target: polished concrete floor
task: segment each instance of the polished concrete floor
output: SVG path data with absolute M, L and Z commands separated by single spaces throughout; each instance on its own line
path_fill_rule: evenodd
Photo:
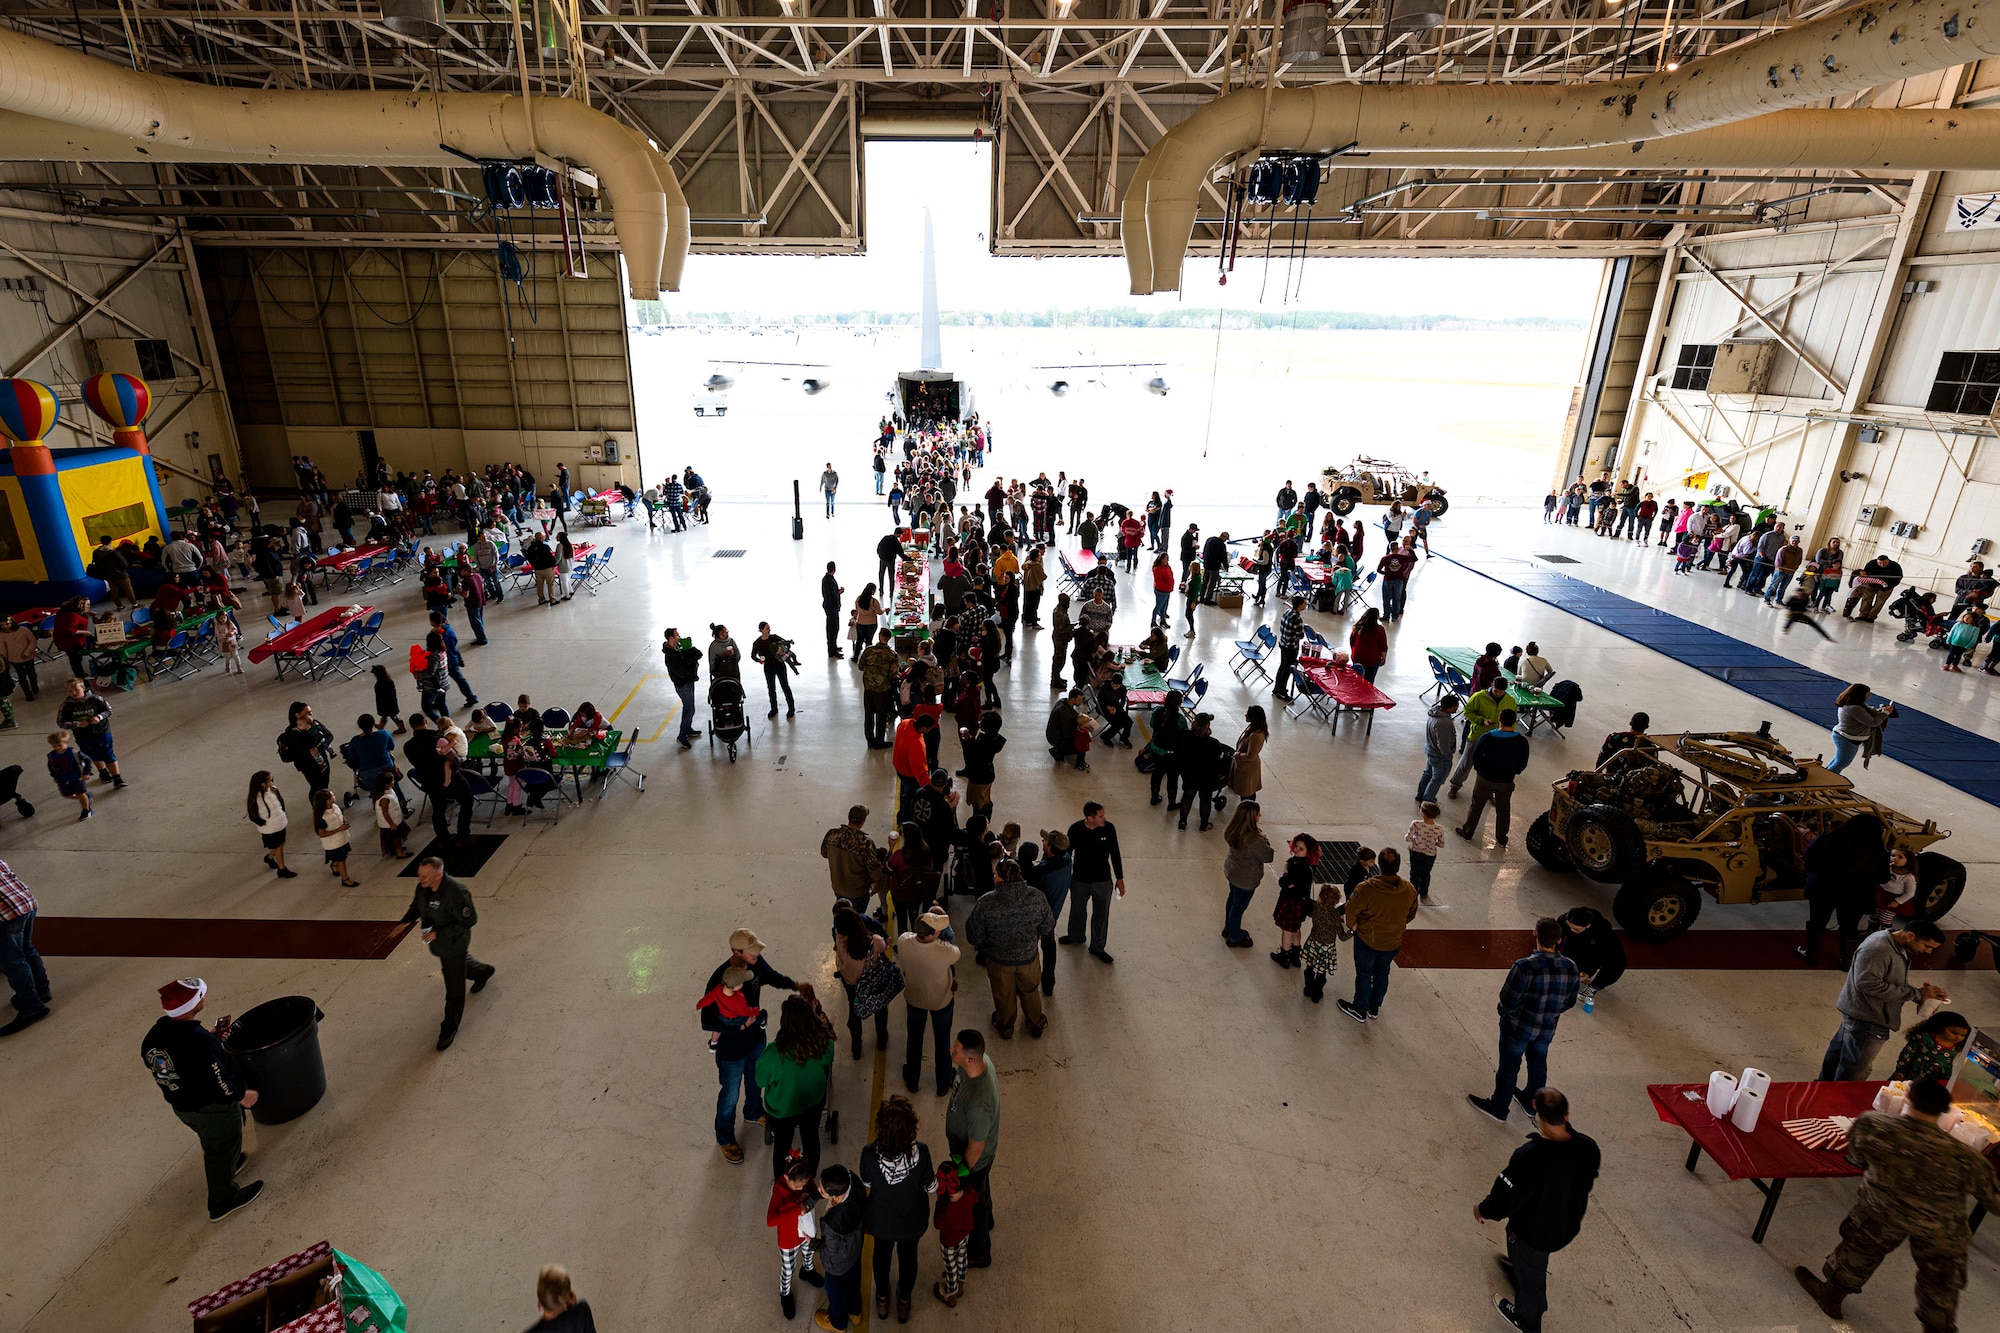
M 181 1327 L 186 1301 L 322 1237 L 382 1270 L 411 1303 L 413 1330 L 525 1327 L 538 1264 L 565 1262 L 606 1330 L 780 1326 L 764 1149 L 731 1167 L 711 1141 L 715 1075 L 691 1006 L 733 927 L 754 926 L 779 969 L 832 986 L 820 833 L 861 800 L 884 835 L 893 784 L 887 754 L 864 751 L 854 669 L 816 652 L 818 572 L 837 557 L 850 594 L 872 574 L 883 515 L 860 497 L 789 541 L 787 506 L 718 507 L 714 526 L 672 536 L 624 524 L 611 585 L 554 610 L 513 599 L 488 614 L 492 646 L 468 651 L 468 675 L 484 696 L 572 706 L 586 697 L 638 732 L 646 782 L 509 837 L 478 877 L 475 952 L 500 968 L 449 1053 L 432 1050 L 441 997 L 434 962 L 414 939 L 373 961 L 328 931 L 328 957 L 55 957 L 55 1017 L 0 1045 L 0 1130 L 10 1144 L 0 1330 L 165 1330 Z M 1049 766 L 1038 740 L 1051 695 L 1044 638 L 1028 632 L 1004 687 L 1011 737 L 995 790 L 999 816 L 1029 829 L 1070 823 L 1084 799 L 1103 800 L 1122 833 L 1131 894 L 1113 912 L 1114 968 L 1064 950 L 1046 1039 L 993 1044 L 1005 1104 L 995 1261 L 952 1312 L 919 1290 L 915 1324 L 1044 1328 L 1493 1328 L 1500 1232 L 1470 1211 L 1525 1130 L 1476 1116 L 1461 1094 L 1491 1087 L 1496 965 L 1398 968 L 1381 1023 L 1359 1028 L 1271 964 L 1270 882 L 1249 909 L 1257 950 L 1221 947 L 1221 835 L 1176 832 L 1120 754 L 1084 774 Z M 1654 1117 L 1643 1087 L 1756 1063 L 1782 1079 L 1810 1077 L 1831 1030 L 1839 978 L 1744 952 L 1741 932 L 1795 932 L 1801 906 L 1709 907 L 1673 967 L 1633 971 L 1589 1014 L 1566 1017 L 1550 1063 L 1607 1163 L 1582 1235 L 1553 1265 L 1551 1329 L 1826 1329 L 1789 1275 L 1830 1248 L 1853 1182 L 1795 1183 L 1762 1247 L 1748 1239 L 1761 1199 L 1750 1185 L 1682 1171 L 1686 1140 Z M 24 728 L 0 742 L 43 810 L 0 822 L 0 852 L 40 895 L 45 917 L 393 922 L 413 884 L 358 843 L 354 889 L 342 890 L 295 841 L 302 876 L 278 882 L 262 866 L 240 803 L 249 772 L 271 766 L 297 808 L 304 793 L 272 749 L 290 699 L 309 698 L 338 733 L 372 698 L 366 681 L 298 685 L 208 671 L 115 698 L 117 743 L 132 784 L 81 825 L 36 775 L 54 696 L 22 709 Z M 1769 711 L 1736 691 L 1440 559 L 1423 565 L 1381 683 L 1401 704 L 1367 731 L 1275 719 L 1263 800 L 1269 829 L 1400 846 L 1421 757 L 1423 645 L 1535 640 L 1588 699 L 1568 740 L 1536 737 L 1509 851 L 1449 839 L 1419 931 L 1523 930 L 1539 915 L 1609 895 L 1533 865 L 1519 844 L 1542 784 L 1591 759 L 1602 734 L 1642 707 L 1661 729 L 1755 725 Z M 257 1136 L 264 1198 L 216 1227 L 205 1223 L 197 1144 L 160 1101 L 137 1056 L 163 981 L 203 974 L 217 1014 L 293 992 L 319 1001 L 331 1091 L 314 1112 Z M 1438 538 L 1510 551 L 1576 551 L 1575 572 L 1799 656 L 2000 736 L 1987 677 L 1950 677 L 1881 630 L 1830 646 L 1785 639 L 1733 594 L 1662 591 L 1650 558 L 1540 527 L 1538 513 L 1466 500 Z M 676 748 L 659 631 L 726 620 L 746 642 L 762 618 L 800 639 L 799 715 L 768 722 L 753 694 L 754 748 L 738 760 Z M 1900 810 L 1941 819 L 1972 883 L 1951 924 L 2000 927 L 1992 871 L 2000 846 L 1992 809 L 1890 761 L 1857 780 Z M 1219 732 L 1265 694 L 1236 685 L 1228 645 L 1258 622 L 1249 609 L 1199 613 Z M 843 1137 L 825 1160 L 854 1163 L 884 1071 L 872 1052 L 835 1070 Z M 1854 1328 L 1912 1328 L 1911 1263 L 1898 1255 L 1849 1310 Z M 1974 1244 L 1965 1327 L 1979 1327 L 2000 1294 L 1993 1229 Z M 388 609 L 392 670 L 422 618 L 409 581 L 368 599 Z M 1958 1009 L 2000 1020 L 2000 984 L 1989 971 L 1945 975 Z M 1775 717 L 1778 734 L 1809 754 L 1822 750 L 1826 718 Z M 958 1023 L 985 1025 L 984 982 L 967 969 Z M 1185 506 L 1184 517 L 1245 532 L 1262 516 Z M 925 1138 L 942 1144 L 942 1103 L 922 1096 Z M 1119 637 L 1138 638 L 1146 612 L 1128 597 Z

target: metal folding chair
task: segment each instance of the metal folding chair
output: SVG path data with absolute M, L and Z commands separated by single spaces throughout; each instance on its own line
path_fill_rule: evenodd
M 1331 723 L 1332 699 L 1307 677 L 1301 669 L 1293 667 L 1293 686 L 1294 698 L 1287 712 L 1289 716 L 1297 717 L 1308 710 L 1320 720 Z
M 632 750 L 638 739 L 636 732 L 627 737 L 623 748 L 606 757 L 605 780 L 599 784 L 598 799 L 602 799 L 612 780 L 635 780 L 636 789 L 643 792 L 646 775 L 631 767 Z

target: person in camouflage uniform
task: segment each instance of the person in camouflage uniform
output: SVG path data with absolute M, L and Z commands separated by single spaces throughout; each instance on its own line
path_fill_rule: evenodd
M 1966 1254 L 1971 1238 L 1964 1201 L 1969 1193 L 1991 1211 L 2000 1211 L 2000 1177 L 1983 1157 L 1938 1127 L 1938 1116 L 1950 1106 L 1949 1092 L 1935 1079 L 1911 1084 L 1906 1115 L 1893 1116 L 1871 1111 L 1856 1119 L 1850 1131 L 1850 1158 L 1866 1172 L 1856 1205 L 1841 1224 L 1841 1242 L 1823 1264 L 1821 1276 L 1800 1265 L 1794 1276 L 1830 1318 L 1840 1318 L 1843 1299 L 1860 1291 L 1884 1258 L 1907 1239 L 1916 1265 L 1917 1315 L 1924 1333 L 1956 1333 L 1958 1296 L 1967 1281 Z

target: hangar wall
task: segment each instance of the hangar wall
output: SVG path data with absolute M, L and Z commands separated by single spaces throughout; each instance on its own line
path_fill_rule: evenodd
M 1981 540 L 2000 544 L 2000 469 L 1991 394 L 1961 393 L 1949 411 L 1933 395 L 1941 373 L 2000 377 L 2000 355 L 1971 369 L 1952 353 L 2000 352 L 2000 218 L 1965 226 L 1956 202 L 2000 191 L 2000 172 L 1921 174 L 1893 212 L 1803 228 L 1673 242 L 1623 429 L 1614 437 L 1600 434 L 1567 480 L 1608 467 L 1664 497 L 1717 489 L 1776 506 L 1812 546 L 1835 534 L 1862 559 L 1887 551 L 1921 587 L 1948 588 Z M 1768 345 L 1768 371 L 1758 385 L 1703 384 L 1701 350 L 1734 338 Z M 1976 105 L 2000 100 L 2000 71 L 1987 66 L 1950 72 L 1933 94 L 1939 104 Z
M 110 431 L 82 405 L 81 384 L 94 370 L 92 345 L 119 344 L 113 355 L 129 355 L 126 340 L 167 344 L 172 373 L 147 375 L 154 403 L 146 424 L 154 457 L 171 466 L 158 469 L 166 503 L 207 496 L 209 488 L 193 479 L 210 477 L 212 460 L 232 479 L 240 478 L 243 467 L 198 293 L 189 284 L 191 249 L 175 228 L 136 222 L 57 220 L 36 214 L 22 190 L 0 184 L 0 344 L 0 377 L 19 376 L 44 382 L 61 401 L 61 418 L 48 443 L 59 448 L 110 446 Z

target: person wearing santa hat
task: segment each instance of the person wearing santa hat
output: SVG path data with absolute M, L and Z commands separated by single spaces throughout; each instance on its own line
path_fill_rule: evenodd
M 201 978 L 182 978 L 159 988 L 163 1013 L 142 1041 L 142 1059 L 176 1116 L 198 1135 L 203 1151 L 209 1219 L 215 1223 L 255 1199 L 264 1187 L 261 1179 L 239 1187 L 234 1178 L 248 1162 L 242 1150 L 243 1112 L 257 1103 L 258 1092 L 246 1088 L 217 1034 L 197 1021 L 208 989 Z

